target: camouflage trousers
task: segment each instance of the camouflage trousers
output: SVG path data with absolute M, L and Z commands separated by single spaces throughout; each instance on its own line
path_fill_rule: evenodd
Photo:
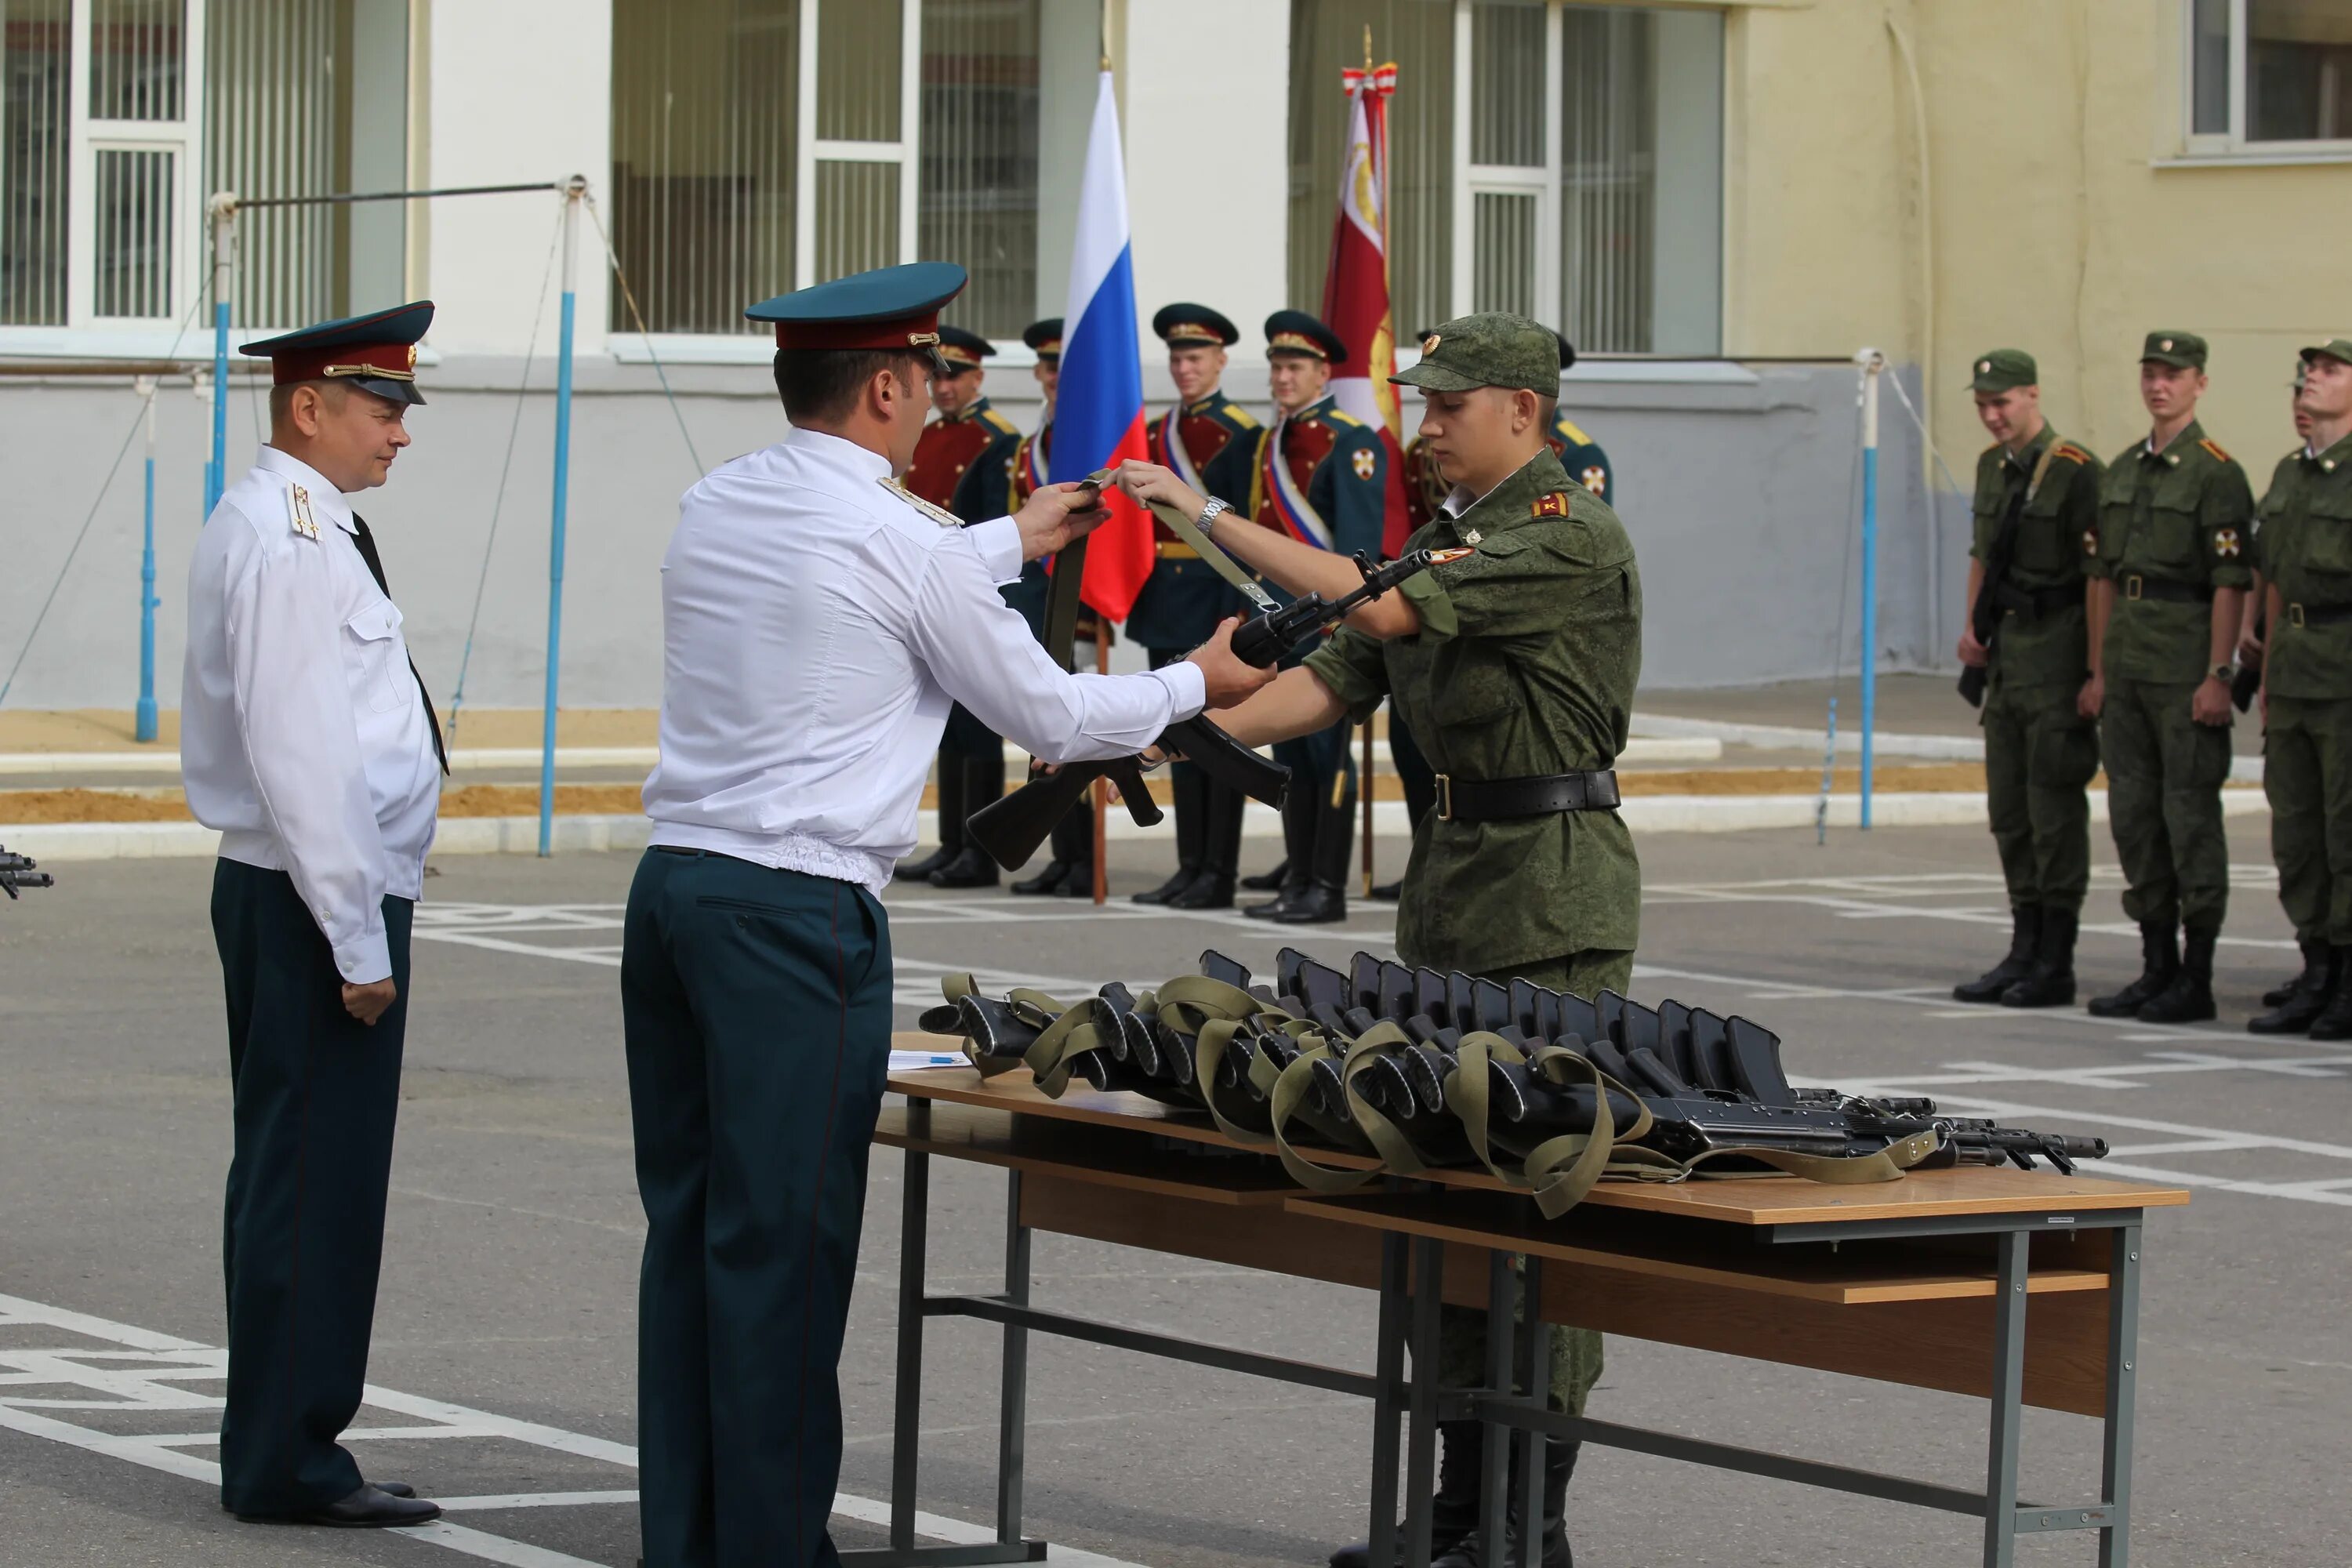
M 2321 700 L 2272 696 L 2264 734 L 2264 787 L 2272 810 L 2272 844 L 2283 906 L 2300 941 L 2352 947 L 2352 700 Z
M 1540 986 L 1591 998 L 1604 988 L 1622 993 L 1630 981 L 1633 954 L 1621 950 L 1588 950 L 1572 954 L 1489 972 L 1485 977 L 1505 982 L 1520 977 Z M 1549 1336 L 1549 1403 L 1552 1409 L 1580 1415 L 1603 1368 L 1603 1335 L 1591 1329 L 1554 1326 Z M 1447 1304 L 1441 1309 L 1438 1375 L 1444 1386 L 1473 1387 L 1485 1384 L 1486 1315 L 1483 1310 Z M 1515 1269 L 1525 1260 L 1513 1258 Z
M 2102 717 L 2102 745 L 2108 773 L 2111 830 L 2127 885 L 2122 904 L 2135 923 L 2218 930 L 2223 922 L 2228 899 L 2228 858 L 2220 794 L 2231 763 L 2229 726 L 2199 724 L 2191 718 L 2190 702 L 2197 682 L 2157 682 L 2109 678 Z
M 2011 906 L 2079 910 L 2086 895 L 2090 866 L 2090 815 L 2086 786 L 2099 768 L 2097 731 L 2075 709 L 2080 682 L 2012 684 L 1996 671 L 1982 710 L 1989 816 Z

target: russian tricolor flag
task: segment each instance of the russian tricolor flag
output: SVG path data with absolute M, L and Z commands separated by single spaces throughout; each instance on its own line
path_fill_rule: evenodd
M 1102 72 L 1079 199 L 1049 476 L 1054 482 L 1071 482 L 1129 458 L 1148 459 L 1128 207 L 1112 76 Z M 1154 563 L 1152 530 L 1143 510 L 1121 492 L 1104 497 L 1114 515 L 1089 536 L 1081 597 L 1099 614 L 1117 621 L 1125 619 Z

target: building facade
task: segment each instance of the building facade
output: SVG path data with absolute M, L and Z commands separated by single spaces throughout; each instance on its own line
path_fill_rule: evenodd
M 2056 423 L 2106 453 L 2140 427 L 2133 361 L 2147 329 L 2177 326 L 2214 344 L 2208 428 L 2257 470 L 2285 447 L 2293 348 L 2352 325 L 2339 259 L 2352 238 L 2352 5 L 2335 0 L 1745 0 L 1712 5 L 1454 0 L 0 0 L 0 651 L 10 655 L 71 550 L 75 561 L 9 699 L 17 705 L 128 707 L 136 678 L 139 371 L 155 369 L 162 690 L 175 692 L 181 570 L 198 516 L 210 422 L 208 201 L 545 183 L 548 191 L 239 210 L 231 295 L 236 338 L 414 296 L 437 300 L 415 447 L 371 510 L 429 679 L 446 692 L 465 655 L 469 704 L 537 705 L 546 597 L 560 180 L 584 174 L 594 205 L 582 247 L 563 695 L 569 705 L 644 706 L 660 686 L 656 566 L 678 494 L 705 467 L 773 439 L 782 423 L 745 302 L 858 268 L 926 257 L 962 261 L 974 278 L 954 317 L 1002 343 L 987 389 L 1024 426 L 1039 410 L 1019 327 L 1062 310 L 1085 126 L 1104 54 L 1118 73 L 1140 309 L 1196 298 L 1249 326 L 1281 305 L 1318 305 L 1344 121 L 1343 66 L 1392 58 L 1391 257 L 1400 338 L 1470 309 L 1516 309 L 1559 326 L 1580 349 L 1563 395 L 1611 455 L 1648 582 L 1647 679 L 1677 687 L 1821 676 L 1853 663 L 1856 350 L 1878 348 L 1893 368 L 1882 458 L 1881 656 L 1896 668 L 1943 664 L 1960 622 L 1967 504 L 1950 487 L 1981 444 L 1965 383 L 1972 356 L 1999 343 L 2035 353 Z M 241 369 L 227 385 L 231 465 L 244 463 L 262 422 L 260 382 Z M 1244 342 L 1227 384 L 1263 406 L 1264 354 Z M 1147 395 L 1170 393 L 1147 342 Z

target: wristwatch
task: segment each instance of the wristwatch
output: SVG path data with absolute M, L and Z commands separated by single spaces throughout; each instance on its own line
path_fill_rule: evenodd
M 2209 669 L 2208 679 L 2216 679 L 2227 684 L 2234 680 L 2236 669 L 2234 665 L 2227 662 L 2215 665 Z
M 1213 520 L 1221 514 L 1233 510 L 1225 500 L 1212 498 L 1207 503 L 1195 520 L 1195 525 L 1204 535 L 1209 532 Z

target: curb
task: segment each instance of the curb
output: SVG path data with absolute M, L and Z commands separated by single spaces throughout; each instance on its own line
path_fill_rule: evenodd
M 219 833 L 192 822 L 0 826 L 0 843 L 45 862 L 210 857 L 217 853 Z M 1620 812 L 1636 834 L 1731 832 L 1813 827 L 1821 797 L 1813 795 L 1719 796 L 1683 795 L 1630 797 Z M 1980 792 L 1889 792 L 1874 796 L 1874 826 L 1892 827 L 1986 825 L 1986 796 Z M 436 855 L 536 854 L 538 825 L 536 816 L 447 818 L 440 826 L 434 850 Z M 650 822 L 637 815 L 558 816 L 553 823 L 552 848 L 562 854 L 641 849 L 649 839 Z M 1122 809 L 1113 808 L 1105 827 L 1114 841 L 1164 837 L 1169 826 L 1138 827 Z M 1244 836 L 1256 840 L 1280 837 L 1279 815 L 1254 802 L 1244 816 Z M 2268 803 L 2257 791 L 2226 791 L 2221 797 L 2225 818 L 2267 814 Z M 1391 837 L 1406 837 L 1408 826 L 1402 801 L 1375 803 L 1375 832 Z M 1841 793 L 1829 797 L 1827 824 L 1840 828 L 1859 826 L 1859 795 Z M 919 842 L 936 838 L 936 813 L 919 813 Z M 2090 795 L 2093 821 L 2107 821 L 2106 795 L 2095 791 Z

